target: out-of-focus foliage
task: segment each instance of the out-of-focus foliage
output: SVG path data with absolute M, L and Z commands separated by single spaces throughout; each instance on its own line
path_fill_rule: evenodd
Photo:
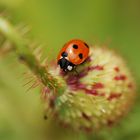
M 104 44 L 109 43 L 109 47 L 119 51 L 126 60 L 133 74 L 136 78 L 137 84 L 139 89 L 140 75 L 140 66 L 139 62 L 140 58 L 139 56 L 140 52 L 140 42 L 139 38 L 140 36 L 140 2 L 137 0 L 108 0 L 104 1 L 100 0 L 73 0 L 69 1 L 63 0 L 59 1 L 39 0 L 0 0 L 0 5 L 1 9 L 7 9 L 11 21 L 16 24 L 19 23 L 26 23 L 30 25 L 31 29 L 31 35 L 46 45 L 43 46 L 44 53 L 48 58 L 50 60 L 55 57 L 64 43 L 73 38 L 79 38 L 83 39 L 90 44 Z M 39 89 L 32 90 L 28 92 L 25 91 L 29 86 L 22 86 L 26 81 L 22 73 L 27 70 L 17 62 L 14 55 L 10 54 L 4 58 L 0 57 L 0 139 L 5 140 L 33 139 L 38 140 L 42 139 L 44 140 L 50 137 L 54 140 L 57 138 L 63 140 L 76 139 L 83 140 L 87 137 L 83 134 L 77 134 L 73 133 L 73 135 L 68 131 L 53 125 L 52 122 L 43 120 L 43 106 L 40 100 Z M 140 105 L 139 100 L 139 96 L 137 96 L 137 102 L 135 105 L 133 110 L 125 121 L 121 122 L 121 126 L 108 131 L 112 132 L 100 132 L 100 134 L 93 136 L 88 136 L 88 139 L 94 139 L 117 140 L 121 140 L 125 139 L 136 140 L 140 140 L 140 131 L 139 120 L 140 116 L 139 107 Z

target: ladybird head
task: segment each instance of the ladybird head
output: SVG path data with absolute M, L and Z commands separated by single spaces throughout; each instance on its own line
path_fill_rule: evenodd
M 64 70 L 62 71 L 72 71 L 74 67 L 74 64 L 69 61 L 68 62 L 67 55 L 68 55 L 65 51 L 64 53 L 63 51 L 62 56 L 60 60 L 59 58 L 58 65 L 60 65 L 60 68 Z

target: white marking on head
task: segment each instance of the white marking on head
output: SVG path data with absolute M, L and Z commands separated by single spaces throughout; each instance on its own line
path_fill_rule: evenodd
M 69 65 L 68 65 L 67 69 L 70 71 L 74 68 L 73 67 Z
M 65 57 L 65 59 L 69 61 L 68 57 Z M 62 57 L 61 55 L 60 59 L 64 58 Z

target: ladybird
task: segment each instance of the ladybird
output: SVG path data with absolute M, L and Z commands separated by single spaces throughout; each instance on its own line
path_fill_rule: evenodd
M 89 52 L 89 47 L 84 41 L 77 39 L 73 39 L 75 40 L 70 40 L 70 41 L 66 43 L 60 51 L 58 55 L 57 60 L 58 65 L 60 65 L 60 68 L 64 70 L 62 71 L 72 71 L 76 66 L 81 64 L 88 58 Z

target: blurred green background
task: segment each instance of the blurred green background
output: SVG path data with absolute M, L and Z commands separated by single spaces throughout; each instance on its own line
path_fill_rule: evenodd
M 109 47 L 114 49 L 122 55 L 126 60 L 132 72 L 135 77 L 138 88 L 137 94 L 137 100 L 132 111 L 126 120 L 121 123 L 121 126 L 114 128 L 108 132 L 103 132 L 95 136 L 90 136 L 86 137 L 83 133 L 79 134 L 71 133 L 56 126 L 52 126 L 51 121 L 43 121 L 43 104 L 40 99 L 39 89 L 30 90 L 29 92 L 26 92 L 28 86 L 23 86 L 26 81 L 22 73 L 28 70 L 23 66 L 18 64 L 14 55 L 11 54 L 4 58 L 0 57 L 0 140 L 32 140 L 30 139 L 39 140 L 72 140 L 70 139 L 79 140 L 83 140 L 87 139 L 91 140 L 95 139 L 104 140 L 140 140 L 140 113 L 139 109 L 140 103 L 139 95 L 140 77 L 140 8 L 140 0 L 69 0 L 71 1 L 65 0 L 0 0 L 0 9 L 7 9 L 10 14 L 10 19 L 14 24 L 21 23 L 27 23 L 31 28 L 31 35 L 37 40 L 45 44 L 43 48 L 44 53 L 48 58 L 50 60 L 56 57 L 59 50 L 65 42 L 73 38 L 79 38 L 85 40 L 88 44 L 95 45 L 101 45 L 108 44 Z

